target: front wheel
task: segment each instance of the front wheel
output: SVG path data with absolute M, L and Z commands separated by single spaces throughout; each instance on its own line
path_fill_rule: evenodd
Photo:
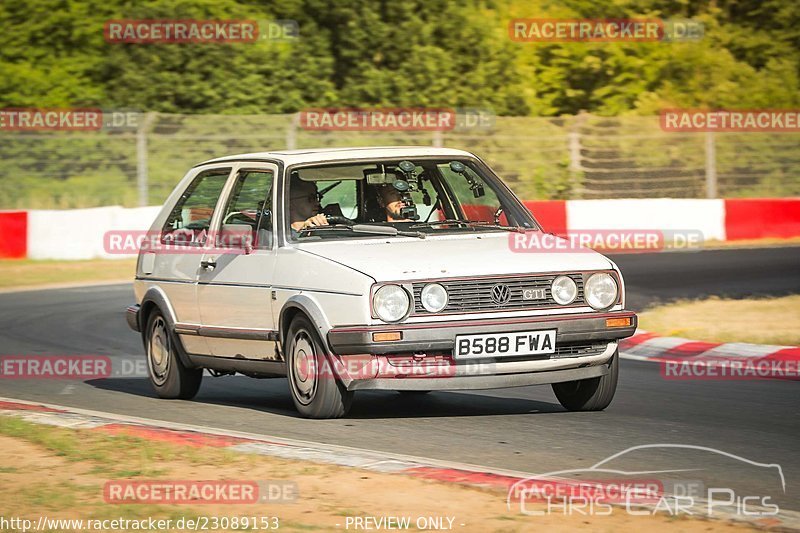
M 552 387 L 555 394 L 562 406 L 571 411 L 599 411 L 605 409 L 612 401 L 617 387 L 619 368 L 619 353 L 617 349 L 608 364 L 609 368 L 609 373 L 603 376 L 574 381 L 553 384 Z
M 314 327 L 310 321 L 303 316 L 298 316 L 291 323 L 288 333 L 287 366 L 289 385 L 294 403 L 301 416 L 315 419 L 338 418 L 346 415 L 352 403 L 353 392 L 346 389 L 336 376 L 324 350 Z
M 194 369 L 184 366 L 178 354 L 179 347 L 161 311 L 156 309 L 149 315 L 144 335 L 144 339 L 149 377 L 152 386 L 158 396 L 165 399 L 191 399 L 197 394 L 202 380 L 202 369 Z

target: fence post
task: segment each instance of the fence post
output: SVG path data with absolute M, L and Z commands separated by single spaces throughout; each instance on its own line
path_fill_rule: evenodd
M 580 136 L 579 132 L 575 131 L 568 132 L 569 150 L 569 156 L 570 160 L 569 167 L 570 172 L 577 173 L 581 171 L 581 159 Z
M 136 138 L 137 166 L 137 177 L 138 205 L 143 208 L 149 204 L 149 190 L 148 159 L 148 148 L 147 133 L 151 124 L 155 117 L 155 113 L 145 113 L 137 129 Z
M 443 135 L 442 131 L 438 130 L 434 130 L 433 132 L 432 139 L 432 146 L 435 147 L 439 148 L 443 147 Z
M 296 113 L 292 114 L 290 122 L 286 131 L 286 150 L 292 150 L 296 149 L 296 132 L 299 115 Z
M 581 179 L 582 166 L 581 157 L 581 143 L 580 128 L 585 122 L 588 115 L 585 111 L 581 110 L 571 123 L 568 134 L 568 142 L 569 164 L 568 168 L 573 188 L 575 198 L 579 198 L 582 196 L 581 191 L 582 186 Z
M 712 199 L 718 197 L 716 158 L 716 150 L 714 133 L 710 131 L 706 133 L 705 152 L 705 180 L 706 198 Z

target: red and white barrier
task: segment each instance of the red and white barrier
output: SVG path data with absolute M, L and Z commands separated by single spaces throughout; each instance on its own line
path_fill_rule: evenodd
M 794 346 L 765 345 L 735 342 L 723 343 L 698 341 L 677 337 L 662 336 L 638 329 L 636 334 L 619 342 L 621 358 L 660 363 L 662 376 L 667 379 L 706 380 L 782 379 L 800 380 L 800 347 Z
M 548 232 L 563 234 L 569 231 L 620 230 L 700 231 L 706 240 L 729 240 L 800 237 L 800 198 L 778 199 L 637 199 L 529 201 L 525 203 Z M 127 256 L 107 253 L 104 249 L 104 234 L 112 230 L 147 231 L 161 207 L 127 208 L 114 207 L 60 211 L 42 210 L 20 211 L 0 211 L 0 258 L 64 259 L 123 258 Z
M 764 199 L 671 199 L 654 199 L 568 200 L 564 201 L 529 201 L 524 203 L 547 231 L 558 234 L 577 231 L 606 230 L 700 231 L 706 240 L 726 241 L 775 237 L 779 238 L 800 237 L 800 198 Z
M 727 240 L 770 238 L 786 238 L 800 235 L 800 199 L 793 198 L 777 199 L 733 199 L 725 200 L 725 208 L 726 212 L 725 225 Z
M 151 207 L 126 209 L 118 206 L 91 209 L 60 210 L 0 211 L 0 258 L 58 259 L 75 260 L 101 258 L 123 258 L 127 256 L 110 254 L 105 251 L 103 237 L 107 231 L 118 230 L 147 231 L 161 208 Z
M 0 211 L 0 258 L 27 258 L 27 241 L 28 213 L 25 211 Z
M 572 200 L 566 202 L 566 212 L 567 226 L 570 231 L 601 230 L 649 230 L 672 231 L 694 230 L 702 232 L 704 240 L 725 240 L 725 201 L 720 199 L 705 200 L 695 199 L 611 199 L 609 200 Z

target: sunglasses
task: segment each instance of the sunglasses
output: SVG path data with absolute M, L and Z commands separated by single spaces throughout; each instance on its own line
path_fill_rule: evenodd
M 290 197 L 290 201 L 294 202 L 296 201 L 305 200 L 310 203 L 315 202 L 320 202 L 323 196 L 320 192 L 315 192 L 307 195 L 295 196 Z

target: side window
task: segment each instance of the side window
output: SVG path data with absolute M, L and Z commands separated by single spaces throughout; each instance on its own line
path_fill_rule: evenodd
M 247 242 L 252 243 L 254 248 L 267 249 L 271 247 L 272 237 L 272 196 L 273 172 L 269 170 L 241 170 L 238 174 L 224 212 L 220 234 L 217 239 L 217 246 L 226 247 L 240 247 Z
M 216 204 L 230 174 L 230 168 L 208 170 L 200 173 L 192 182 L 176 203 L 162 230 L 161 242 L 169 244 L 179 244 L 200 245 L 205 244 Z

